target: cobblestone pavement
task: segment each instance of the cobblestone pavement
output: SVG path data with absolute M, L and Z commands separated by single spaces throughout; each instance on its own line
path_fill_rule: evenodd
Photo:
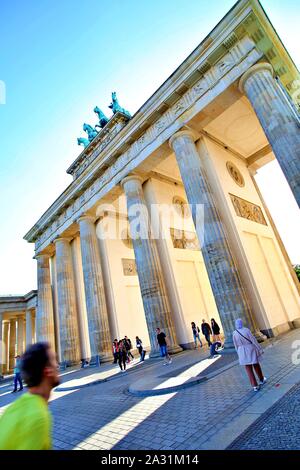
M 230 450 L 300 450 L 300 383 L 295 386 L 281 399 L 259 418 L 227 448 Z
M 264 374 L 270 379 L 261 392 L 255 394 L 250 388 L 243 368 L 235 366 L 200 384 L 178 392 L 144 398 L 134 397 L 128 393 L 128 387 L 132 382 L 150 374 L 152 369 L 159 368 L 162 375 L 169 375 L 172 370 L 178 368 L 182 371 L 182 359 L 175 356 L 172 365 L 163 367 L 161 363 L 146 364 L 106 382 L 80 389 L 53 393 L 50 405 L 54 420 L 54 449 L 144 449 L 162 450 L 175 449 L 196 449 L 215 448 L 213 438 L 240 417 L 251 407 L 258 408 L 259 397 L 268 400 L 275 388 L 280 386 L 285 379 L 299 373 L 300 367 L 291 364 L 292 342 L 300 337 L 300 331 L 295 330 L 273 343 L 267 346 L 263 364 Z M 0 413 L 15 397 L 10 394 L 8 385 L 0 385 Z M 191 355 L 197 351 L 180 356 L 189 359 L 187 367 L 191 364 Z M 233 434 L 232 440 L 226 443 L 225 448 L 238 436 Z

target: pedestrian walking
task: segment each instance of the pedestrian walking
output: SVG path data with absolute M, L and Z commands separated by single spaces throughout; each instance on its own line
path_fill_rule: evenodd
M 195 322 L 191 322 L 192 329 L 195 346 L 195 349 L 197 349 L 197 340 L 199 341 L 200 347 L 201 348 L 203 347 L 202 340 L 201 342 L 200 335 L 200 330 L 198 326 L 196 326 Z
M 202 333 L 204 336 L 207 342 L 209 347 L 210 347 L 212 343 L 211 344 L 210 336 L 212 333 L 212 331 L 210 326 L 203 318 L 201 326 Z
M 168 347 L 165 333 L 160 330 L 160 328 L 158 328 L 156 329 L 157 337 L 157 342 L 159 346 L 160 350 L 161 357 L 165 358 L 164 363 L 164 365 L 173 363 L 172 362 L 172 360 L 168 352 Z
M 118 363 L 119 353 L 119 343 L 117 339 L 114 339 L 112 346 L 112 349 L 114 360 L 113 364 L 117 364 Z
M 143 347 L 142 341 L 137 335 L 136 337 L 136 347 L 140 355 L 140 362 L 142 362 L 144 361 L 146 352 Z
M 233 333 L 233 339 L 234 345 L 238 355 L 240 365 L 245 366 L 249 379 L 254 391 L 257 392 L 260 388 L 266 381 L 266 379 L 263 374 L 259 361 L 263 353 L 263 348 L 259 344 L 256 339 L 248 328 L 243 327 L 243 323 L 241 319 L 237 319 L 235 325 L 236 329 Z M 255 374 L 255 372 L 259 380 L 259 385 L 258 383 Z
M 127 353 L 127 355 L 130 363 L 129 355 L 132 359 L 133 361 L 134 357 L 131 352 L 132 346 L 131 340 L 126 336 L 124 338 L 125 346 Z
M 126 369 L 127 353 L 126 348 L 123 340 L 120 340 L 118 344 L 119 349 L 118 354 L 118 360 L 121 371 L 126 371 Z
M 14 377 L 14 390 L 11 392 L 14 393 L 18 391 L 22 391 L 23 389 L 23 385 L 21 375 L 21 369 L 20 371 L 21 363 L 21 359 L 20 355 L 17 355 L 15 358 Z M 19 390 L 17 390 L 18 382 L 19 384 Z
M 218 324 L 213 317 L 211 320 L 211 327 L 213 338 L 213 342 L 221 342 L 220 333 L 220 328 Z
M 55 354 L 48 343 L 36 343 L 28 348 L 22 357 L 21 366 L 21 372 L 24 382 L 27 384 L 28 392 L 24 394 L 6 409 L 0 419 L 0 450 L 50 450 L 52 447 L 52 440 L 51 436 L 52 428 L 52 421 L 48 406 L 51 390 L 59 384 L 58 367 Z

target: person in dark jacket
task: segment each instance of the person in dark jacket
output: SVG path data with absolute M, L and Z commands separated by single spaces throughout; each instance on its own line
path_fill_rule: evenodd
M 210 336 L 212 333 L 212 331 L 210 326 L 203 318 L 201 326 L 202 333 L 204 336 L 207 342 L 209 347 L 211 346 Z
M 118 363 L 119 355 L 119 343 L 117 339 L 116 338 L 113 342 L 112 346 L 112 350 L 114 358 L 114 362 L 112 363 L 116 364 Z
M 118 360 L 121 371 L 126 371 L 127 352 L 123 340 L 120 340 L 118 344 L 119 348 L 118 355 Z
M 131 340 L 126 336 L 125 335 L 123 342 L 124 340 L 124 344 L 127 352 L 128 362 L 130 362 L 129 356 L 132 358 L 130 359 L 134 359 L 134 357 L 131 352 L 132 346 Z
M 212 318 L 211 321 L 211 326 L 213 337 L 213 342 L 221 342 L 220 335 L 220 328 L 217 322 Z

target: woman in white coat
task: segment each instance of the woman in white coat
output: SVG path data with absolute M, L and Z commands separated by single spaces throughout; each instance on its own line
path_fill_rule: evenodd
M 233 333 L 233 339 L 234 345 L 238 355 L 240 365 L 245 366 L 249 379 L 254 391 L 257 392 L 261 386 L 267 381 L 263 374 L 261 367 L 259 363 L 260 358 L 264 351 L 257 341 L 248 328 L 243 327 L 243 323 L 241 319 L 237 319 L 235 325 L 236 329 Z M 255 374 L 255 372 L 258 377 L 259 381 L 259 386 Z

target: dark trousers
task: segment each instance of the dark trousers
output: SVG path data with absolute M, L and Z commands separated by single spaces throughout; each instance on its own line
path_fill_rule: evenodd
M 127 351 L 128 360 L 130 355 L 133 360 L 134 358 L 134 357 L 129 349 L 128 351 L 127 349 Z
M 17 385 L 19 382 L 20 388 L 21 391 L 23 389 L 23 385 L 21 375 L 20 373 L 16 373 L 14 377 L 14 391 L 17 391 Z
M 126 370 L 126 358 L 127 358 L 126 354 L 121 354 L 123 355 L 119 355 L 119 361 L 118 359 L 119 365 L 121 370 L 123 370 L 123 368 L 124 366 L 124 370 Z M 123 363 L 123 367 L 122 366 Z
M 208 344 L 208 346 L 211 346 L 212 342 L 211 344 L 210 338 L 210 334 L 208 333 L 207 333 L 204 335 L 206 340 Z
M 114 364 L 117 364 L 118 360 L 118 356 L 119 356 L 118 352 L 114 352 L 116 353 L 113 353 L 114 359 Z

